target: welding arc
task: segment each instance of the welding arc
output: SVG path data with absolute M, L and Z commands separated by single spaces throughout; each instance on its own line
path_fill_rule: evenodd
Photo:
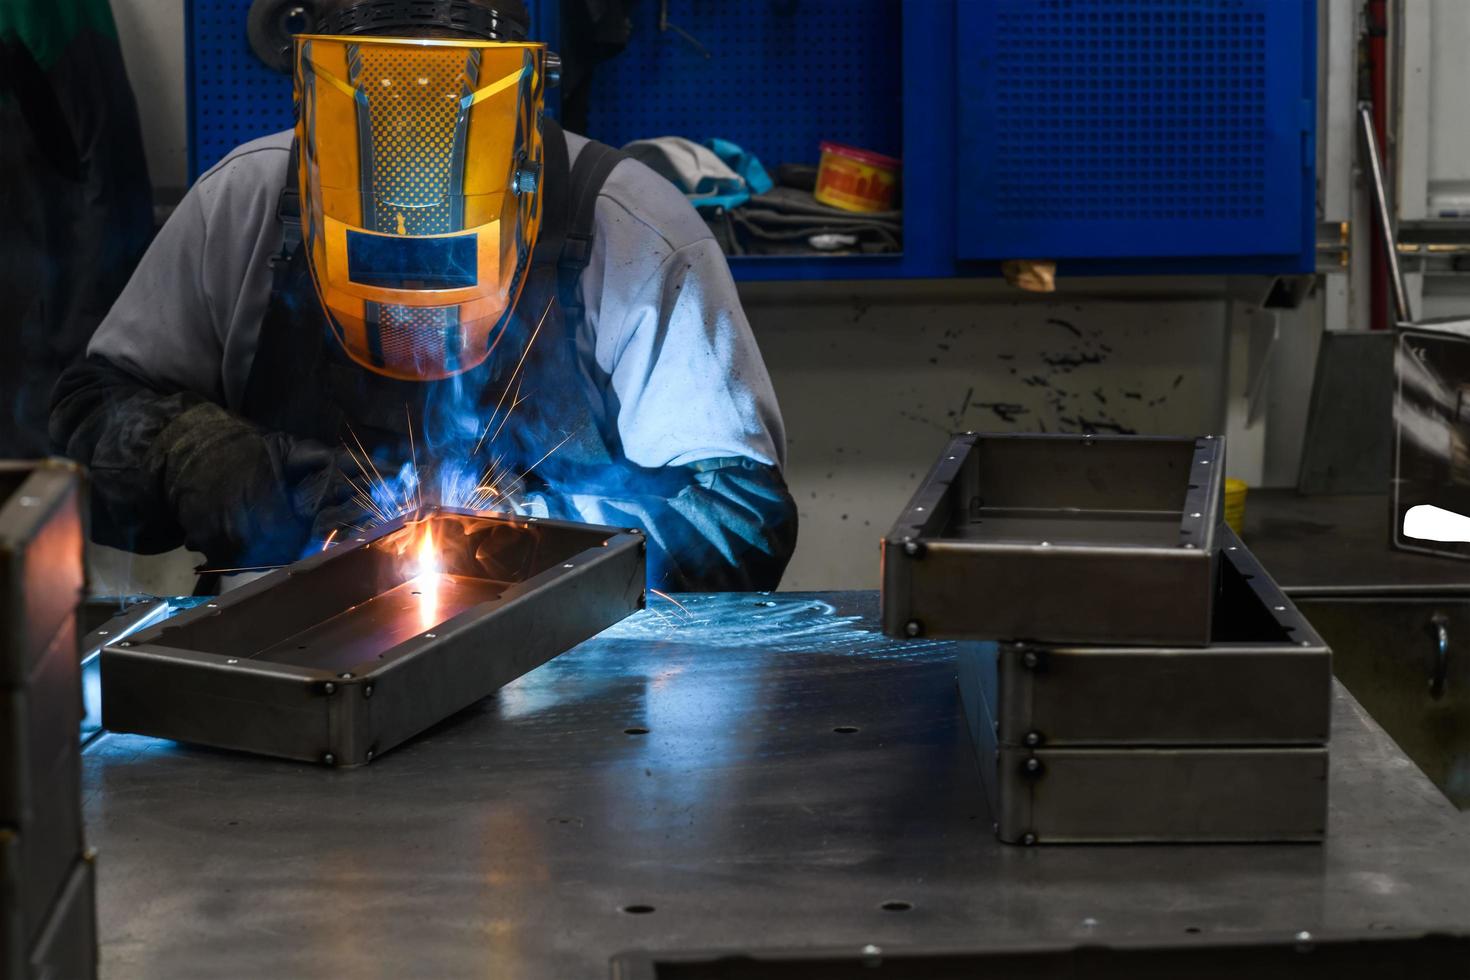
M 419 510 L 424 508 L 422 477 L 417 459 L 416 442 L 409 405 L 404 405 L 414 478 L 414 495 L 402 500 L 397 489 L 372 466 L 372 457 L 349 423 L 347 428 L 357 451 L 344 439 L 342 444 L 362 475 L 360 480 L 344 472 L 344 477 L 354 492 L 353 501 L 361 505 L 372 518 L 372 523 L 387 523 L 411 510 L 416 502 Z M 548 300 L 469 457 L 474 459 L 488 443 L 493 445 L 513 414 L 530 396 L 522 394 L 525 380 L 523 370 L 530 352 L 540 335 L 550 313 L 552 302 Z M 490 509 L 524 485 L 524 473 L 518 476 L 501 466 L 505 453 L 496 456 L 476 482 L 476 486 L 464 501 L 443 500 L 443 504 L 475 510 Z M 527 474 L 571 440 L 573 433 L 560 442 L 527 469 Z

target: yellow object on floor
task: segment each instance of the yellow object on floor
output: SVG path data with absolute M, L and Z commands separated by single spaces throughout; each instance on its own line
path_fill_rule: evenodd
M 1002 273 L 1009 284 L 1025 291 L 1047 293 L 1056 291 L 1056 262 L 1047 260 L 1007 260 L 1002 263 Z
M 1242 534 L 1248 485 L 1242 480 L 1234 478 L 1226 478 L 1224 485 L 1224 517 L 1227 524 L 1236 534 Z

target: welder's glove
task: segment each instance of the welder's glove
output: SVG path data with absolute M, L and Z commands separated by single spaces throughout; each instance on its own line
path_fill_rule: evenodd
M 301 557 L 319 526 L 335 526 L 362 521 L 364 510 L 360 506 L 348 513 L 354 493 L 342 468 L 347 456 L 315 442 L 264 431 L 221 407 L 201 400 L 177 415 L 161 431 L 148 450 L 148 464 L 161 472 L 165 493 L 190 548 L 204 553 L 210 562 L 246 566 L 289 563 Z M 322 529 L 318 541 L 325 538 L 328 530 Z
M 92 356 L 64 371 L 53 400 L 52 435 L 59 449 L 90 468 L 94 538 L 101 543 L 149 554 L 183 545 L 204 554 L 210 566 L 241 567 L 285 563 L 301 558 L 319 514 L 348 500 L 352 492 L 343 477 L 337 453 L 321 445 L 262 430 L 196 393 L 156 391 L 105 358 Z
M 346 532 L 364 529 L 381 519 L 363 499 L 357 487 L 369 487 L 382 478 L 370 459 L 360 463 L 345 449 L 331 449 L 314 442 L 298 440 L 293 442 L 288 457 L 291 469 L 302 475 L 293 488 L 293 510 L 311 520 L 308 550 L 318 550 L 329 539 Z
M 794 550 L 798 523 L 797 508 L 778 469 L 743 458 L 708 459 L 684 467 L 640 468 L 628 464 L 609 468 L 596 480 L 580 480 L 577 489 L 544 487 L 532 494 L 555 518 L 642 529 L 648 538 L 647 568 L 649 585 L 668 591 L 746 591 L 775 589 Z

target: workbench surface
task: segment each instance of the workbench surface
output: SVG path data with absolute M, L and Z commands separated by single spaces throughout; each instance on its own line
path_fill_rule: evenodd
M 103 978 L 424 976 L 607 977 L 609 956 L 624 949 L 755 948 L 850 944 L 975 946 L 991 941 L 1073 940 L 1251 931 L 1402 929 L 1470 925 L 1470 826 L 1343 690 L 1336 691 L 1328 842 L 1324 845 L 1010 847 L 995 842 L 959 707 L 951 643 L 887 640 L 878 631 L 876 593 L 680 596 L 686 612 L 663 600 L 363 769 L 339 770 L 109 734 L 87 748 L 83 788 L 90 844 L 100 851 L 98 897 Z

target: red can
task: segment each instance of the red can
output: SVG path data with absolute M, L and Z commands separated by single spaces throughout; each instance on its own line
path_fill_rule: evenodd
M 836 208 L 856 212 L 875 212 L 892 210 L 901 161 L 878 153 L 823 140 L 820 144 L 821 156 L 814 196 L 820 202 Z

